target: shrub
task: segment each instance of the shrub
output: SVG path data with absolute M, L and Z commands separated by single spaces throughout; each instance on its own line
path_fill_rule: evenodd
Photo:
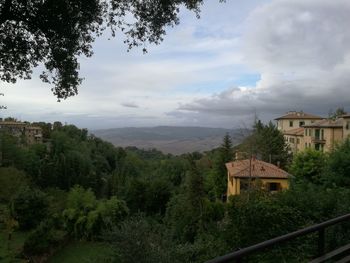
M 37 189 L 28 187 L 22 187 L 11 202 L 11 211 L 13 218 L 17 220 L 19 224 L 20 229 L 25 230 L 33 228 L 37 225 L 45 218 L 47 213 L 48 203 L 46 194 Z
M 45 253 L 49 253 L 51 249 L 63 243 L 67 236 L 67 233 L 64 231 L 56 228 L 52 221 L 47 220 L 40 223 L 38 227 L 29 235 L 25 242 L 23 247 L 23 251 L 24 255 L 28 257 Z

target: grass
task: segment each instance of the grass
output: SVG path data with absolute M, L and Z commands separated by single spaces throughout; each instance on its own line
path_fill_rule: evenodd
M 28 233 L 21 232 L 17 232 L 13 233 L 11 242 L 10 243 L 8 247 L 7 234 L 3 229 L 0 229 L 0 262 L 7 263 L 18 263 L 27 262 L 19 257 L 21 250 Z
M 94 262 L 99 263 L 104 263 L 111 262 L 112 249 L 110 248 L 108 244 L 94 242 L 76 241 L 70 243 L 52 256 L 47 263 L 63 263 L 61 262 L 70 263 L 90 263 Z

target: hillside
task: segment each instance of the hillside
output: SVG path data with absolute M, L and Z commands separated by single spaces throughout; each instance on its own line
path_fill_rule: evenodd
M 147 127 L 137 128 L 133 127 L 98 130 L 91 132 L 95 135 L 118 146 L 124 147 L 129 146 L 135 146 L 139 148 L 148 149 L 155 148 L 165 153 L 179 154 L 196 151 L 202 152 L 210 150 L 217 147 L 221 144 L 223 136 L 227 133 L 231 135 L 234 144 L 240 143 L 242 136 L 242 132 L 238 129 L 233 130 L 220 128 L 192 127 L 164 126 L 158 126 L 156 127 Z

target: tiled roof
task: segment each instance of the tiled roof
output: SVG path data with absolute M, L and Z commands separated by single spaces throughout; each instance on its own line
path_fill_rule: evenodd
M 294 129 L 291 130 L 285 131 L 282 133 L 286 135 L 303 136 L 304 132 L 304 128 L 302 127 Z
M 275 120 L 286 119 L 322 119 L 322 117 L 320 116 L 310 114 L 302 112 L 303 111 L 299 112 L 294 111 L 290 112 L 287 112 L 286 115 L 284 115 L 275 119 Z
M 24 126 L 28 124 L 22 122 L 8 121 L 0 121 L 0 125 L 9 125 L 9 126 L 11 125 Z
M 343 120 L 344 119 L 340 118 L 335 120 L 328 119 L 324 119 L 311 124 L 305 125 L 304 126 L 304 127 L 311 128 L 315 127 L 316 128 L 320 127 L 327 128 L 342 128 L 343 126 Z
M 256 178 L 278 178 L 287 179 L 290 175 L 285 171 L 281 169 L 275 165 L 259 160 L 253 159 L 252 160 L 246 159 L 247 160 L 242 160 L 226 163 L 226 167 L 231 177 L 247 178 L 251 177 Z

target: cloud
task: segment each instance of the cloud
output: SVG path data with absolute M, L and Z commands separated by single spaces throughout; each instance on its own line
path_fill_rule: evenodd
M 125 102 L 120 104 L 124 107 L 133 108 L 138 108 L 140 107 L 136 104 L 132 102 Z
M 350 111 L 350 90 L 347 85 L 350 81 L 350 33 L 348 29 L 350 22 L 350 2 L 343 0 L 332 1 L 322 0 L 277 0 L 257 8 L 251 13 L 246 22 L 246 30 L 242 40 L 243 62 L 248 66 L 260 73 L 261 79 L 253 86 L 228 88 L 221 92 L 180 105 L 178 110 L 191 118 L 193 114 L 207 116 L 231 116 L 236 119 L 250 115 L 255 111 L 263 119 L 267 120 L 283 113 L 288 110 L 302 110 L 318 114 L 326 114 L 331 109 L 341 106 Z

